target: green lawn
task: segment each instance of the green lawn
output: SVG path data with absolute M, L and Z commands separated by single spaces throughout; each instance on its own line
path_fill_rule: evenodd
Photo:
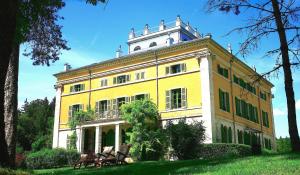
M 70 175 L 79 175 L 77 174 L 90 175 L 94 174 L 101 175 L 155 175 L 159 174 L 166 175 L 179 175 L 202 174 L 218 174 L 222 175 L 227 174 L 235 174 L 239 175 L 256 174 L 258 175 L 267 174 L 273 175 L 278 174 L 295 174 L 300 175 L 300 154 L 284 154 L 280 155 L 273 155 L 255 156 L 243 158 L 235 159 L 231 159 L 213 160 L 209 161 L 205 160 L 196 160 L 180 161 L 170 162 L 166 161 L 150 162 L 140 162 L 125 166 L 121 166 L 98 168 L 85 168 L 78 170 L 74 170 L 71 168 L 65 168 L 53 169 L 39 170 L 33 171 L 37 174 L 41 174 L 62 175 L 72 174 Z

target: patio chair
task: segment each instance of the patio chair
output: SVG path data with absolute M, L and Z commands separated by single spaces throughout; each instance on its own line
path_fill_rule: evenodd
M 89 153 L 87 154 L 81 154 L 80 159 L 75 163 L 73 168 L 76 169 L 76 168 L 80 169 L 83 164 L 86 167 L 91 164 L 94 164 L 95 163 L 95 159 L 96 157 L 94 153 Z
M 101 161 L 111 156 L 113 156 L 113 151 L 114 147 L 112 146 L 105 146 L 103 149 L 102 153 L 97 153 L 95 162 L 95 166 L 101 166 Z
M 121 145 L 119 148 L 119 152 L 118 150 L 115 156 L 110 156 L 102 160 L 101 159 L 101 164 L 99 165 L 117 165 L 128 164 L 125 160 L 126 157 L 128 156 L 131 145 Z

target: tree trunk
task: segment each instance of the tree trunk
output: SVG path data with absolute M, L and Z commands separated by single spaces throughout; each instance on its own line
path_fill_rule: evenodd
M 0 67 L 0 166 L 9 166 L 9 160 L 7 148 L 7 144 L 5 140 L 5 133 L 4 112 L 4 95 L 5 95 L 4 91 L 6 75 L 8 67 L 10 57 L 13 45 L 15 40 L 16 28 L 16 23 L 18 3 L 18 0 L 10 0 L 8 1 L 0 1 L 0 57 L 1 62 Z
M 278 35 L 279 35 L 280 42 L 280 46 L 282 57 L 282 62 L 284 74 L 284 78 L 286 97 L 287 101 L 288 113 L 288 118 L 289 132 L 291 141 L 292 149 L 295 152 L 300 152 L 300 143 L 298 129 L 297 127 L 296 114 L 295 99 L 293 85 L 293 80 L 291 70 L 291 66 L 289 58 L 289 50 L 285 31 L 281 16 L 280 10 L 279 8 L 278 1 L 276 0 L 272 0 L 273 11 L 276 23 Z
M 14 167 L 15 166 L 15 162 L 16 140 L 16 133 L 18 114 L 18 109 L 17 111 L 18 103 L 18 83 L 19 61 L 19 45 L 16 44 L 12 51 L 7 72 L 5 86 L 5 101 L 4 105 L 5 129 L 5 137 L 8 149 L 10 167 Z

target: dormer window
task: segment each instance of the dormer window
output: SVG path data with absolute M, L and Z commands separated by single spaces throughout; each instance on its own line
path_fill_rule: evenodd
M 149 47 L 153 47 L 158 45 L 157 44 L 156 42 L 151 42 L 153 43 L 150 43 Z
M 141 47 L 140 46 L 136 46 L 134 49 L 134 51 L 142 50 L 141 49 Z

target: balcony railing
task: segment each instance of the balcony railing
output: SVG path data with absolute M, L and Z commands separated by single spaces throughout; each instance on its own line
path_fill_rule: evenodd
M 94 119 L 95 121 L 104 120 L 108 120 L 121 119 L 120 111 L 118 110 L 108 110 L 110 111 L 98 112 L 100 113 L 95 113 L 95 117 Z

